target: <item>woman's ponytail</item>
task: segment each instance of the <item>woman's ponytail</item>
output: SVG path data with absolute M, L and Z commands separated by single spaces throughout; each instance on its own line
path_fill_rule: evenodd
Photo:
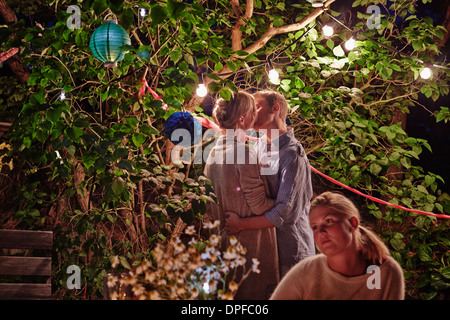
M 361 252 L 365 258 L 373 264 L 378 265 L 382 264 L 383 260 L 390 255 L 389 249 L 387 247 L 377 234 L 363 226 L 359 225 L 358 230 L 359 228 L 358 247 L 360 248 Z

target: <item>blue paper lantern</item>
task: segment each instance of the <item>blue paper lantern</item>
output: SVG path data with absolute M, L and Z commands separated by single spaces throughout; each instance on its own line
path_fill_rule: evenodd
M 107 22 L 96 29 L 90 39 L 89 45 L 95 57 L 105 63 L 105 67 L 116 67 L 118 62 L 122 61 L 126 52 L 119 48 L 126 45 L 131 45 L 131 41 L 125 29 L 118 25 L 115 20 L 108 20 Z
M 188 147 L 193 145 L 202 135 L 202 127 L 198 120 L 197 120 L 188 112 L 174 112 L 166 121 L 164 131 L 169 140 L 176 145 L 184 147 Z M 184 129 L 188 131 L 179 131 L 173 134 L 177 129 Z

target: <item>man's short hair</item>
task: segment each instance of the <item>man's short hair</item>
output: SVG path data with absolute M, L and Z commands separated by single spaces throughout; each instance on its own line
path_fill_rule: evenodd
M 280 111 L 279 115 L 281 119 L 285 120 L 287 116 L 288 110 L 288 104 L 284 96 L 281 94 L 275 91 L 271 90 L 263 90 L 255 93 L 252 95 L 256 98 L 263 98 L 268 104 L 268 105 L 272 107 L 277 102 L 280 107 Z

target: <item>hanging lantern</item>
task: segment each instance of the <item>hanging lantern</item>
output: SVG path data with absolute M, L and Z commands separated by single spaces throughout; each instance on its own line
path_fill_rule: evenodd
M 95 57 L 105 63 L 105 67 L 116 67 L 118 61 L 122 61 L 126 52 L 119 48 L 126 45 L 131 45 L 131 41 L 125 29 L 118 25 L 116 20 L 107 20 L 106 23 L 97 28 L 92 35 L 90 39 L 89 45 Z
M 183 112 L 176 112 L 170 116 L 166 121 L 164 131 L 169 140 L 176 145 L 183 147 L 188 147 L 193 145 L 202 135 L 202 127 L 199 121 L 192 116 L 189 112 L 181 111 Z M 182 131 L 175 132 L 179 129 L 186 129 Z

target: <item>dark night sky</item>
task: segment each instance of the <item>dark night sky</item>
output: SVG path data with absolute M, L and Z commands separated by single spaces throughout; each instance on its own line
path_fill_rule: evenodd
M 425 147 L 420 157 L 420 162 L 416 161 L 412 163 L 423 167 L 425 172 L 429 171 L 440 176 L 446 181 L 446 185 L 440 183 L 439 188 L 450 194 L 450 124 L 443 121 L 436 123 L 436 119 L 425 109 L 419 106 L 410 109 L 410 113 L 407 118 L 406 127 L 406 131 L 410 137 L 427 139 L 432 149 L 431 153 Z M 417 11 L 416 15 L 419 17 L 431 17 L 436 25 L 443 25 L 448 7 L 450 2 L 446 0 L 433 0 L 432 3 L 423 4 L 423 1 L 418 1 Z M 356 10 L 361 10 L 361 7 L 351 8 L 352 0 L 338 0 L 331 5 L 331 9 L 342 13 L 342 18 L 349 19 L 350 15 L 349 10 L 352 10 L 353 19 L 356 19 Z M 450 94 L 444 97 L 440 97 L 436 102 L 421 95 L 418 102 L 431 111 L 439 110 L 441 106 L 450 107 Z M 435 58 L 435 63 L 439 64 L 450 61 L 450 39 L 442 50 L 441 56 Z M 397 23 L 403 23 L 400 19 Z

